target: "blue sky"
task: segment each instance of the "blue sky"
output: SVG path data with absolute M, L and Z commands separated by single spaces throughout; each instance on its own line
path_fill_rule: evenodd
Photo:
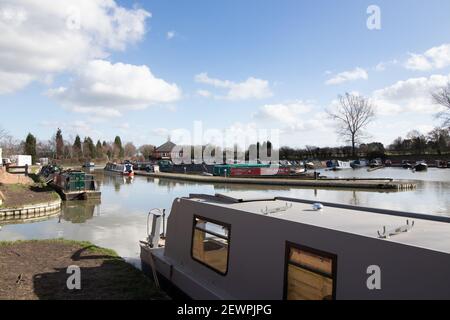
M 67 139 L 77 133 L 111 141 L 116 134 L 137 144 L 149 143 L 160 144 L 175 130 L 182 128 L 192 130 L 194 121 L 202 121 L 205 128 L 234 130 L 240 132 L 256 128 L 281 129 L 280 145 L 342 145 L 335 135 L 333 125 L 324 115 L 324 110 L 332 108 L 338 93 L 356 92 L 371 98 L 379 114 L 376 121 L 368 130 L 372 140 L 387 143 L 413 129 L 426 131 L 439 123 L 432 117 L 438 108 L 431 104 L 424 88 L 432 90 L 449 81 L 450 59 L 450 2 L 434 0 L 359 1 L 241 0 L 213 1 L 205 0 L 187 1 L 177 0 L 119 1 L 105 9 L 100 0 L 92 1 L 89 8 L 80 5 L 80 29 L 75 30 L 78 41 L 70 41 L 57 20 L 67 19 L 68 9 L 62 5 L 53 9 L 50 1 L 42 1 L 38 10 L 34 10 L 37 0 L 0 1 L 0 30 L 12 38 L 0 42 L 0 51 L 9 55 L 7 63 L 0 63 L 0 105 L 3 110 L 0 126 L 21 139 L 30 131 L 43 140 L 49 139 L 59 125 Z M 369 16 L 366 11 L 371 4 L 381 8 L 381 30 L 368 30 L 366 23 Z M 20 24 L 10 25 L 4 11 L 27 13 Z M 96 91 L 85 95 L 86 87 L 100 82 L 110 89 L 101 95 Z M 112 21 L 110 29 L 89 24 L 94 21 Z M 25 50 L 22 43 L 36 41 L 36 45 Z M 123 15 L 121 10 L 128 10 L 131 15 L 115 20 Z M 143 72 L 142 77 L 134 77 L 139 70 Z M 117 64 L 125 65 L 121 73 Z M 62 86 L 66 91 L 54 92 Z

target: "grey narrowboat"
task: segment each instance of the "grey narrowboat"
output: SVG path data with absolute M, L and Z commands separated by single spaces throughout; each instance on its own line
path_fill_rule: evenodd
M 423 299 L 450 299 L 450 218 L 328 203 L 317 204 L 311 201 L 288 198 L 252 199 L 241 199 L 218 195 L 192 195 L 174 200 L 171 212 L 167 220 L 167 230 L 161 226 L 165 223 L 164 214 L 152 214 L 151 231 L 147 240 L 141 242 L 141 259 L 144 269 L 152 273 L 156 282 L 182 292 L 192 299 L 211 300 L 276 300 Z M 161 240 L 161 231 L 165 240 Z

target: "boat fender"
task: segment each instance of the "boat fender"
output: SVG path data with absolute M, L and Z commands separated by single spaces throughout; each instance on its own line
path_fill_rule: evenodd
M 316 211 L 322 211 L 324 207 L 323 204 L 319 203 L 315 203 L 314 205 L 313 203 L 313 210 Z

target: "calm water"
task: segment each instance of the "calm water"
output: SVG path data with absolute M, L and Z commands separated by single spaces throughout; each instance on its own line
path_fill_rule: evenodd
M 320 190 L 280 187 L 228 185 L 210 185 L 137 177 L 132 180 L 100 171 L 95 173 L 102 192 L 102 203 L 92 203 L 76 202 L 65 205 L 60 216 L 45 221 L 4 226 L 0 231 L 0 240 L 16 240 L 61 238 L 90 241 L 97 245 L 113 249 L 132 263 L 138 265 L 139 247 L 138 242 L 146 236 L 147 213 L 153 208 L 166 208 L 169 213 L 174 198 L 187 196 L 191 193 L 205 193 L 209 194 L 220 193 L 241 196 L 288 196 L 298 198 L 399 210 L 429 214 L 450 216 L 450 169 L 431 169 L 427 172 L 417 173 L 402 169 L 384 169 L 369 173 L 365 169 L 336 172 L 323 172 L 330 177 L 369 177 L 374 178 L 387 177 L 417 180 L 418 187 L 415 191 L 389 193 L 379 192 L 328 190 Z

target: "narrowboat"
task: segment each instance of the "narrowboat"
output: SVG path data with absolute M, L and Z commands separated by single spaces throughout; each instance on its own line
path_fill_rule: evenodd
M 330 170 L 339 171 L 337 170 L 342 170 L 351 169 L 352 167 L 350 161 L 342 161 L 337 160 L 333 161 L 329 161 L 327 164 L 327 166 Z
M 375 168 L 383 166 L 383 164 L 382 160 L 378 158 L 379 159 L 375 159 L 371 160 L 369 165 L 371 168 Z
M 52 181 L 48 183 L 61 197 L 63 201 L 101 199 L 101 193 L 98 189 L 94 176 L 86 174 L 85 172 L 68 170 L 57 173 L 52 177 Z
M 141 258 L 143 270 L 153 276 L 156 283 L 173 295 L 182 294 L 192 299 L 209 300 L 283 300 L 416 299 L 450 299 L 450 279 L 447 274 L 450 267 L 450 218 L 445 217 L 352 206 L 280 197 L 261 199 L 234 198 L 222 195 L 192 195 L 188 197 L 175 199 L 165 228 L 165 211 L 160 209 L 149 212 L 149 234 L 146 240 L 141 242 Z
M 312 170 L 316 169 L 316 166 L 314 162 L 310 161 L 309 162 L 305 162 L 304 165 L 307 170 Z
M 86 162 L 83 166 L 83 168 L 95 168 L 95 163 L 93 162 Z
M 113 163 L 108 163 L 105 167 L 104 169 L 105 171 L 117 173 L 126 176 L 134 176 L 134 172 L 133 165 L 130 163 L 119 164 Z
M 229 164 L 227 165 L 215 165 L 213 169 L 213 175 L 216 176 L 239 177 L 247 177 L 270 176 L 287 176 L 291 174 L 291 166 L 274 165 L 266 164 Z
M 450 168 L 450 162 L 439 160 L 437 160 L 436 163 L 436 168 L 438 168 L 445 169 Z
M 360 168 L 367 167 L 369 163 L 368 162 L 368 161 L 364 159 L 359 159 L 361 160 L 356 160 L 351 163 L 351 167 L 354 169 L 358 169 Z
M 418 161 L 415 165 L 413 169 L 418 172 L 422 171 L 426 171 L 428 170 L 428 166 L 426 162 L 424 161 Z
M 402 160 L 402 167 L 405 169 L 412 169 L 413 167 L 413 166 L 408 160 L 404 160 L 403 162 Z

